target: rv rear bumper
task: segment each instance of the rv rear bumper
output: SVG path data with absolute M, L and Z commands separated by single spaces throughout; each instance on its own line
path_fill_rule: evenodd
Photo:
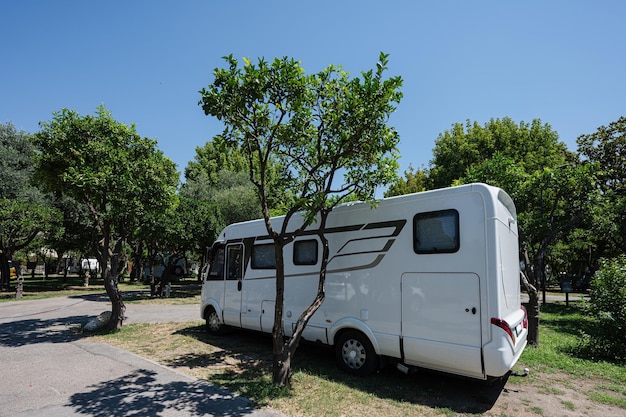
M 502 331 L 503 334 L 497 336 L 488 344 L 484 348 L 484 357 L 485 375 L 488 377 L 501 377 L 508 373 L 518 361 L 527 343 L 526 337 L 520 338 L 514 346 L 506 334 Z

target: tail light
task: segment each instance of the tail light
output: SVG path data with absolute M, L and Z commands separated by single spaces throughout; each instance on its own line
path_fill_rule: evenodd
M 497 318 L 491 318 L 491 324 L 492 324 L 504 330 L 509 336 L 514 344 L 515 344 L 516 338 L 508 323 L 504 320 Z
M 521 304 L 521 309 L 522 309 L 524 313 L 523 324 L 523 328 L 528 329 L 529 322 L 528 319 L 527 309 L 522 305 Z

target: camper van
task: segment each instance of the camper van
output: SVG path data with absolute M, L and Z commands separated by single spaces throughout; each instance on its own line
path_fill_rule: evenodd
M 337 207 L 329 214 L 324 234 L 328 240 L 330 252 L 325 285 L 325 299 L 304 330 L 303 339 L 333 346 L 339 366 L 348 372 L 359 375 L 369 375 L 385 364 L 393 363 L 402 371 L 423 368 L 480 379 L 496 378 L 506 375 L 516 363 L 526 345 L 528 321 L 525 309 L 521 306 L 517 219 L 514 203 L 504 190 L 483 184 L 471 184 L 462 186 L 382 199 L 375 208 L 368 203 L 350 203 Z M 274 321 L 275 289 L 275 265 L 273 241 L 269 238 L 263 219 L 228 225 L 210 249 L 210 266 L 203 279 L 201 314 L 210 333 L 219 334 L 227 327 L 249 329 L 271 334 Z M 316 296 L 322 255 L 318 226 L 314 223 L 284 248 L 285 269 L 284 328 L 286 336 L 291 335 L 299 316 Z M 303 221 L 303 217 L 293 217 L 287 231 L 294 231 Z M 273 228 L 280 229 L 283 217 L 272 218 Z

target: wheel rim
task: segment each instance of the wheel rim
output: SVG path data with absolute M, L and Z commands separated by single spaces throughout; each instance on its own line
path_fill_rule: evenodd
M 343 344 L 342 349 L 342 357 L 345 364 L 351 369 L 358 369 L 362 367 L 365 363 L 367 358 L 366 353 L 365 347 L 357 340 L 353 339 L 349 339 Z
M 207 323 L 208 325 L 210 330 L 214 331 L 218 331 L 220 328 L 221 324 L 218 317 L 217 313 L 213 312 L 209 315 L 209 320 L 208 318 Z

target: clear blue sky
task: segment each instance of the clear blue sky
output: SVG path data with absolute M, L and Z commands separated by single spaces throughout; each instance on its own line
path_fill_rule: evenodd
M 86 116 L 103 103 L 118 121 L 135 125 L 140 135 L 158 140 L 158 147 L 183 171 L 197 149 L 223 129 L 217 120 L 204 115 L 198 104 L 200 89 L 212 83 L 212 69 L 225 65 L 221 57 L 232 53 L 237 58 L 278 57 L 287 56 L 299 59 L 307 72 L 317 72 L 331 63 L 341 65 L 353 75 L 374 67 L 380 50 L 390 54 L 389 76 L 402 75 L 404 98 L 389 122 L 401 133 L 401 170 L 428 165 L 436 137 L 456 122 L 478 121 L 481 125 L 493 118 L 511 117 L 517 123 L 537 118 L 550 125 L 573 152 L 576 138 L 626 115 L 626 2 L 622 0 L 478 1 L 342 1 L 338 0 L 294 1 L 160 1 L 5 0 L 0 2 L 0 121 L 30 133 L 39 131 L 39 122 L 52 120 L 52 113 L 66 107 Z

